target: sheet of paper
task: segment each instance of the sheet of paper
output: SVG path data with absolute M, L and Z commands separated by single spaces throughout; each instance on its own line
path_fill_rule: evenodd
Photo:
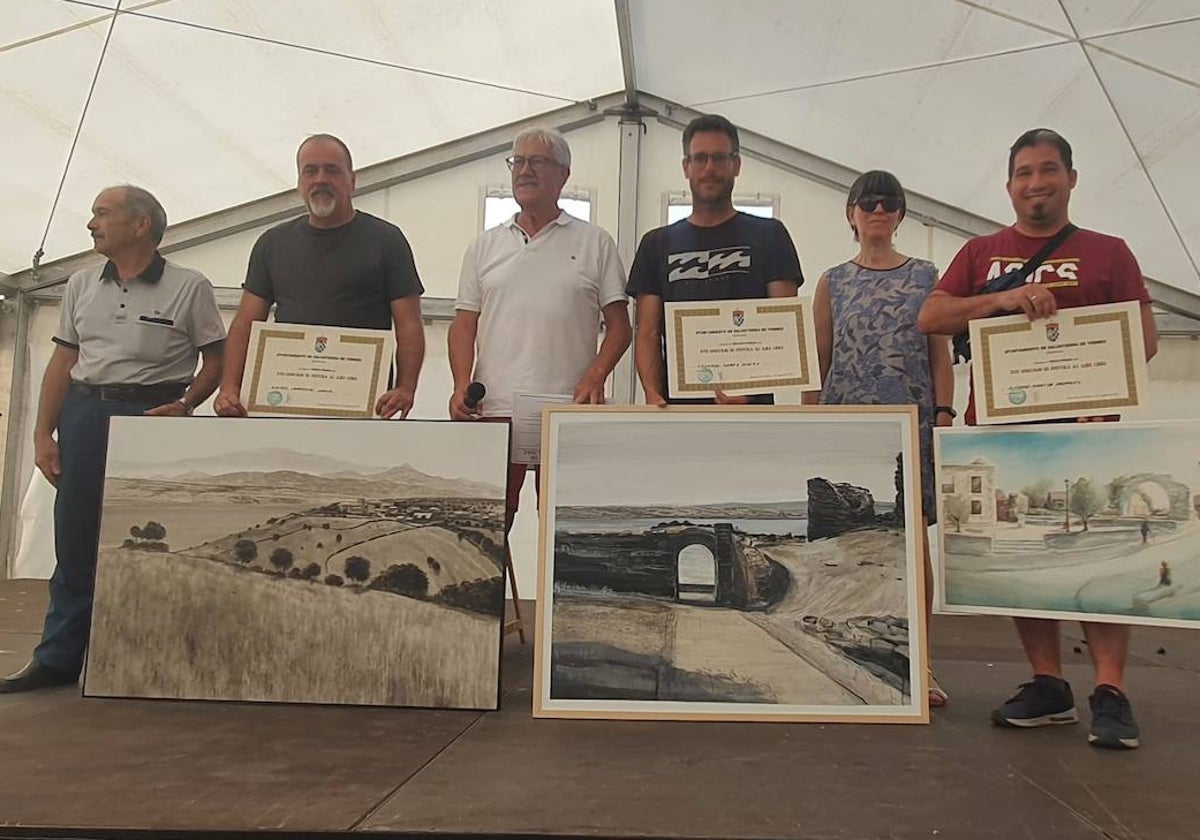
M 555 394 L 530 394 L 517 392 L 513 396 L 511 455 L 512 462 L 534 465 L 541 463 L 542 418 L 543 410 L 546 406 L 569 404 L 573 401 L 573 395 Z

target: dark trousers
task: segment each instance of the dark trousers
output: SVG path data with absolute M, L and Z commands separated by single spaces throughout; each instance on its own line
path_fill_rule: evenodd
M 40 664 L 70 673 L 77 673 L 81 670 L 90 630 L 107 441 L 108 418 L 112 416 L 139 415 L 161 403 L 161 398 L 150 402 L 131 402 L 108 400 L 82 394 L 71 388 L 65 397 L 59 418 L 58 437 L 61 467 L 54 509 L 56 565 L 49 587 L 50 599 L 41 641 L 32 655 Z

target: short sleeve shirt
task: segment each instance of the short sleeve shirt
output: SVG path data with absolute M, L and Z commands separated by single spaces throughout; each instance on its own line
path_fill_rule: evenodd
M 1027 282 L 1052 289 L 1059 308 L 1065 308 L 1130 301 L 1149 304 L 1150 298 L 1137 260 L 1122 239 L 1081 228 L 1069 236 L 1033 273 Z M 967 297 L 978 293 L 988 281 L 1006 272 L 1020 267 L 1041 249 L 1047 239 L 1027 236 L 1010 227 L 991 235 L 970 239 L 958 253 L 937 284 L 936 289 L 958 297 Z M 975 422 L 973 388 L 965 418 L 968 425 Z
M 352 328 L 385 329 L 392 328 L 391 301 L 423 292 L 410 245 L 399 227 L 359 210 L 349 223 L 333 229 L 314 228 L 304 216 L 276 226 L 262 234 L 251 252 L 244 289 L 276 305 L 276 321 Z
M 796 250 L 789 234 L 781 222 L 738 212 L 728 221 L 713 227 L 696 226 L 686 219 L 651 231 L 643 237 L 635 257 L 626 291 L 629 295 L 652 294 L 669 301 L 722 300 L 768 297 L 767 284 L 777 280 L 790 280 L 802 286 L 803 276 Z
M 696 226 L 686 219 L 651 231 L 643 237 L 635 257 L 626 290 L 631 296 L 649 294 L 661 297 L 665 302 L 684 301 L 752 299 L 768 298 L 768 283 L 782 280 L 803 284 L 803 276 L 798 256 L 790 236 L 781 222 L 738 212 L 728 221 L 713 227 Z M 665 334 L 662 348 L 665 388 L 666 384 Z M 771 395 L 760 395 L 754 402 L 771 402 Z M 687 399 L 690 404 L 702 400 Z
M 468 247 L 463 259 L 456 309 L 479 312 L 474 379 L 484 385 L 487 393 L 480 408 L 485 416 L 511 416 L 513 393 L 570 394 L 596 357 L 603 307 L 627 300 L 623 290 L 625 275 L 615 243 L 605 230 L 564 213 L 529 238 L 512 218 L 485 232 Z
M 226 333 L 211 284 L 201 273 L 172 264 L 157 254 L 149 267 L 139 275 L 122 284 L 112 263 L 81 270 L 69 278 L 62 300 L 59 325 L 53 340 L 63 346 L 79 350 L 78 359 L 70 374 L 73 381 L 93 385 L 149 385 L 190 382 L 194 375 L 200 350 L 223 341 Z

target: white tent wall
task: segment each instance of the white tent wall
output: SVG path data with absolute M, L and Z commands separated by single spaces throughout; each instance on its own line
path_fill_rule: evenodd
M 415 179 L 365 193 L 356 198 L 358 207 L 399 224 L 410 239 L 429 298 L 454 298 L 462 252 L 479 231 L 484 190 L 508 183 L 502 151 Z M 856 248 L 844 219 L 845 191 L 776 165 L 747 149 L 736 194 L 777 197 L 779 216 L 795 240 L 808 281 L 801 294 L 810 294 L 821 271 L 852 256 Z M 9 454 L 20 459 L 13 488 L 23 503 L 19 562 L 8 566 L 14 576 L 48 577 L 52 566 L 48 521 L 50 492 L 35 483 L 30 442 L 38 388 L 57 320 L 57 304 L 47 302 L 35 307 L 28 326 L 29 377 L 20 384 L 27 389 L 20 433 L 21 446 Z M 612 118 L 568 132 L 574 158 L 570 186 L 592 193 L 594 219 L 613 233 L 617 228 L 620 138 L 618 120 Z M 663 223 L 664 194 L 686 190 L 679 130 L 649 117 L 640 144 L 637 201 L 637 236 Z M 1200 342 L 1182 337 L 1163 339 L 1159 357 L 1151 364 L 1152 389 L 1156 417 L 1200 416 Z M 174 251 L 169 258 L 207 273 L 217 287 L 236 288 L 243 278 L 249 250 L 264 225 L 214 237 L 203 243 Z M 427 320 L 427 355 L 413 417 L 443 418 L 451 387 L 446 351 L 446 320 Z M 537 536 L 536 497 L 530 480 L 521 498 L 521 511 L 510 539 L 521 592 L 531 593 L 536 577 Z M 903 252 L 929 259 L 943 269 L 965 239 L 961 235 L 910 218 L 901 227 L 897 242 Z M 16 317 L 6 314 L 0 324 L 0 374 L 11 364 Z M 966 397 L 966 366 L 958 367 L 957 403 L 961 409 Z M 781 401 L 794 402 L 794 394 Z

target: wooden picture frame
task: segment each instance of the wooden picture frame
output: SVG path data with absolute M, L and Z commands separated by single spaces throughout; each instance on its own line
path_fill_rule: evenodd
M 110 426 L 94 608 L 84 685 L 85 696 L 103 696 L 483 709 L 497 709 L 504 596 L 504 505 L 509 431 L 506 425 L 407 420 L 402 422 L 337 419 L 115 417 Z
M 683 407 L 568 406 L 547 408 L 544 419 L 534 717 L 692 720 L 928 723 L 929 717 L 916 407 Z

